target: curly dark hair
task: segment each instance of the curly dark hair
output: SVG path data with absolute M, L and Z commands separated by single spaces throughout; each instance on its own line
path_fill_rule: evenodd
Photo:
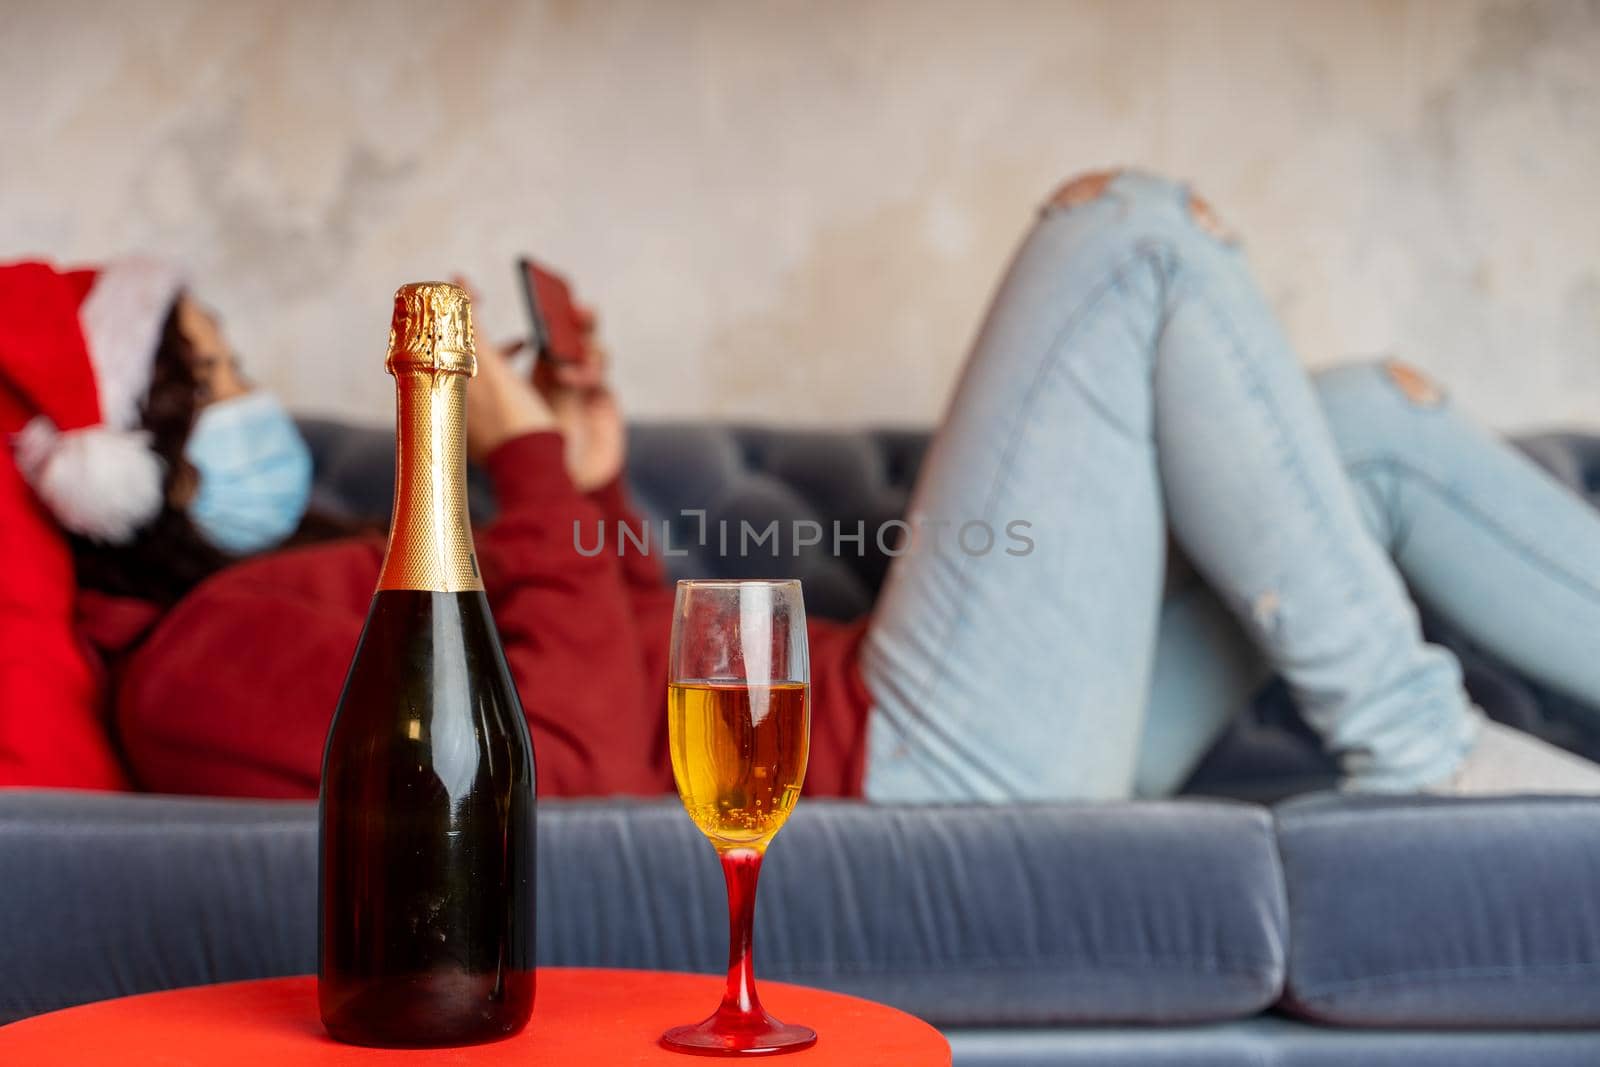
M 193 373 L 193 347 L 180 327 L 176 301 L 165 319 L 152 370 L 152 379 L 141 409 L 141 428 L 151 435 L 151 447 L 164 463 L 163 507 L 127 544 L 107 544 L 76 535 L 71 538 L 79 586 L 119 596 L 136 597 L 166 606 L 175 602 L 196 585 L 235 559 L 208 542 L 182 506 L 173 503 L 180 487 L 197 485 L 198 473 L 184 456 L 184 448 L 200 409 L 199 384 Z

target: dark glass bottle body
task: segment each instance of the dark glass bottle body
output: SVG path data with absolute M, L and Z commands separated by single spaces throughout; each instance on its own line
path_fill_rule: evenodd
M 322 783 L 322 892 L 319 1000 L 325 1025 L 336 1039 L 358 1044 L 413 1047 L 467 1044 L 511 1035 L 529 1019 L 534 995 L 534 773 L 525 721 L 481 592 L 385 590 L 376 594 L 327 745 Z
M 510 1036 L 527 1024 L 535 994 L 535 766 L 526 721 L 479 579 L 465 507 L 463 400 L 472 352 L 433 351 L 439 337 L 470 336 L 465 299 L 458 289 L 433 284 L 404 287 L 398 295 L 389 367 L 397 377 L 397 487 L 388 554 L 328 737 L 323 764 L 320 809 L 319 995 L 322 1020 L 333 1038 L 354 1044 L 393 1047 L 433 1047 L 470 1044 Z M 418 333 L 429 343 L 421 356 L 402 347 Z

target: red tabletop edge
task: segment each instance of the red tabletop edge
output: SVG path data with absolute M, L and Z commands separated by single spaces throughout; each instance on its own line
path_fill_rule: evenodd
M 689 1067 L 709 1061 L 661 1049 L 656 1040 L 667 1027 L 700 1020 L 716 1007 L 723 983 L 720 977 L 634 970 L 540 968 L 534 1017 L 524 1032 L 503 1042 L 423 1052 L 347 1047 L 328 1038 L 318 1018 L 315 977 L 308 976 L 208 985 L 96 1002 L 28 1018 L 0 1028 L 0 1063 L 45 1067 L 115 1063 L 123 1067 L 282 1067 L 350 1067 L 356 1065 L 420 1064 L 471 1067 L 554 1065 L 625 1067 L 672 1064 Z M 814 1067 L 872 1065 L 949 1067 L 952 1055 L 944 1037 L 929 1024 L 899 1010 L 856 997 L 777 982 L 759 984 L 763 1004 L 779 1019 L 811 1026 L 820 1036 L 813 1049 L 760 1058 Z

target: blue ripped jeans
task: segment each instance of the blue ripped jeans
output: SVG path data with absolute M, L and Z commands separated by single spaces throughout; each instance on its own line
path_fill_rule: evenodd
M 1358 365 L 1307 378 L 1235 247 L 1195 224 L 1184 187 L 1143 174 L 1123 173 L 1094 201 L 1047 211 L 1016 256 L 993 303 L 924 467 L 911 509 L 912 528 L 1021 531 L 981 553 L 982 539 L 916 537 L 892 570 L 863 648 L 863 674 L 875 704 L 868 720 L 867 797 L 884 801 L 1111 798 L 1173 791 L 1256 687 L 1277 672 L 1356 790 L 1408 791 L 1448 777 L 1474 741 L 1480 719 L 1465 695 L 1456 659 L 1424 641 L 1402 573 L 1419 598 L 1514 667 L 1600 707 L 1600 662 L 1591 645 L 1600 628 L 1600 522 L 1588 506 L 1435 396 L 1412 399 L 1383 365 Z M 1168 577 L 1168 531 L 1200 579 Z

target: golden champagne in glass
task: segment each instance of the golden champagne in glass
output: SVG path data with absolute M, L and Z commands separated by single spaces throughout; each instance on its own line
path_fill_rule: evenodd
M 681 798 L 692 820 L 718 846 L 764 847 L 783 824 L 798 800 L 808 760 L 809 688 L 804 682 L 763 685 L 693 681 L 669 684 L 668 709 L 672 765 Z

